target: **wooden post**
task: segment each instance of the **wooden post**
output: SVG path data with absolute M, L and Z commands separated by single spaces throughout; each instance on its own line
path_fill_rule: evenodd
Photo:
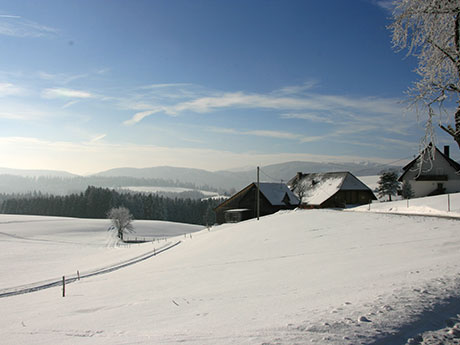
M 63 276 L 62 279 L 62 297 L 65 297 L 65 276 Z
M 260 214 L 260 185 L 259 172 L 260 168 L 258 166 L 257 169 L 257 197 L 256 195 L 257 203 L 256 207 L 257 211 L 257 220 L 259 220 Z
M 79 281 L 80 279 L 80 274 L 78 269 L 77 271 L 77 277 Z

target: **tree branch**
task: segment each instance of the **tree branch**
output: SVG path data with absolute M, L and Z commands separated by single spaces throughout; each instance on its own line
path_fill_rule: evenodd
M 450 127 L 449 125 L 447 129 L 444 125 L 440 124 L 439 123 L 439 127 L 449 134 L 455 138 L 455 132 L 451 126 Z
M 457 65 L 457 60 L 448 52 L 443 48 L 438 45 L 433 41 L 431 39 L 427 39 L 427 42 L 439 50 L 450 60 L 456 65 Z

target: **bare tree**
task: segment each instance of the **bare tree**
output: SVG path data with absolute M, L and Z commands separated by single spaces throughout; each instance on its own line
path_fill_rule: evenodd
M 107 218 L 111 220 L 112 225 L 112 229 L 117 230 L 117 235 L 123 242 L 123 235 L 125 231 L 133 232 L 133 224 L 132 226 L 133 217 L 129 210 L 124 207 L 120 207 L 116 208 L 111 208 L 107 214 Z
M 426 110 L 428 115 L 426 122 L 426 138 L 431 142 L 434 136 L 433 121 L 437 117 L 439 126 L 453 138 L 460 148 L 460 6 L 460 2 L 456 0 L 396 0 L 393 15 L 394 22 L 388 27 L 392 30 L 392 42 L 396 50 L 407 50 L 407 54 L 416 56 L 418 60 L 418 66 L 416 71 L 420 78 L 407 92 L 419 116 Z M 454 111 L 447 110 L 456 102 Z M 452 112 L 454 116 L 452 124 Z
M 299 207 L 302 203 L 302 200 L 305 195 L 307 194 L 308 188 L 308 187 L 306 183 L 302 183 L 302 180 L 299 180 L 294 190 L 294 191 L 297 196 L 299 200 Z

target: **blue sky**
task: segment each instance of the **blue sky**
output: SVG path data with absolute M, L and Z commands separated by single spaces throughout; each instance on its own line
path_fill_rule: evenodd
M 300 160 L 327 161 L 363 161 L 388 162 L 411 157 L 417 153 L 424 130 L 423 122 L 417 123 L 415 113 L 404 108 L 404 92 L 416 78 L 414 71 L 416 61 L 392 50 L 390 38 L 388 1 L 367 0 L 287 1 L 194 0 L 175 1 L 77 0 L 8 1 L 0 0 L 0 151 L 0 166 L 13 168 L 56 169 L 85 174 L 116 167 L 145 167 L 166 165 L 216 170 Z M 438 131 L 438 145 L 451 144 L 451 139 Z

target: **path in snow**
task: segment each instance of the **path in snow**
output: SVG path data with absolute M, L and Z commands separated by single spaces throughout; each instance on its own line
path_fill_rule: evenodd
M 87 272 L 82 272 L 78 275 L 74 274 L 65 278 L 65 283 L 68 284 L 83 279 L 98 275 L 109 273 L 132 265 L 151 258 L 177 246 L 182 242 L 178 241 L 172 244 L 168 243 L 164 246 L 137 257 L 135 257 L 126 261 Z M 24 285 L 1 289 L 0 290 L 0 298 L 8 297 L 37 291 L 57 286 L 62 286 L 62 279 L 55 278 L 44 281 L 32 283 Z

